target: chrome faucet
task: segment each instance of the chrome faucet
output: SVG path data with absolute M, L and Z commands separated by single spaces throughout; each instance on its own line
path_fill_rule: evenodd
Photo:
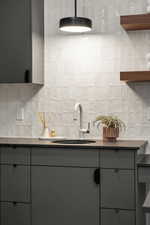
M 79 109 L 80 120 L 79 133 L 79 137 L 82 138 L 83 138 L 85 133 L 90 133 L 90 121 L 88 124 L 88 128 L 86 129 L 83 128 L 83 108 L 81 104 L 82 103 L 77 103 L 75 104 L 74 113 L 74 119 L 73 117 L 74 121 L 77 121 L 77 113 Z

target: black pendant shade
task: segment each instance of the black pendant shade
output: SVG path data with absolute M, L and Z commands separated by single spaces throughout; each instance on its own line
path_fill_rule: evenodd
M 79 33 L 91 31 L 92 27 L 92 22 L 89 18 L 81 17 L 77 17 L 77 0 L 75 0 L 75 16 L 73 17 L 67 17 L 60 19 L 60 22 L 59 27 L 61 31 L 70 32 Z

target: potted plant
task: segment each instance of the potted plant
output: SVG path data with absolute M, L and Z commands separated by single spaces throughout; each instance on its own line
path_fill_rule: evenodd
M 103 140 L 105 141 L 112 142 L 116 142 L 116 141 L 119 136 L 119 132 L 124 129 L 125 129 L 125 125 L 124 122 L 115 116 L 98 116 L 94 122 L 95 124 L 96 122 L 98 129 L 101 124 L 103 127 Z

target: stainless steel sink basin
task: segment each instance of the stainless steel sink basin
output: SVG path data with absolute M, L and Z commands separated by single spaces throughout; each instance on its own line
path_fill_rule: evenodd
M 67 140 L 57 140 L 52 142 L 52 143 L 61 144 L 89 144 L 97 142 L 93 140 L 79 139 L 67 139 L 69 140 L 65 139 Z

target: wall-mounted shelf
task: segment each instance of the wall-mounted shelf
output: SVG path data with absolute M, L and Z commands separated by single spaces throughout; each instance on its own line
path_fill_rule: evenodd
M 129 31 L 136 30 L 149 30 L 150 28 L 150 14 L 138 14 L 140 15 L 135 15 L 121 16 L 120 19 L 120 23 L 123 27 L 124 29 Z
M 150 71 L 127 71 L 125 72 L 120 72 L 120 79 L 121 81 L 130 82 L 150 82 Z

